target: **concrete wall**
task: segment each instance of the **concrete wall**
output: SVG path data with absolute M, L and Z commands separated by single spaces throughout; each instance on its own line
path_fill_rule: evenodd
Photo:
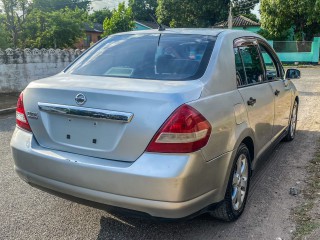
M 285 52 L 277 53 L 280 59 L 283 63 L 293 63 L 297 62 L 302 63 L 307 63 L 318 64 L 319 62 L 319 53 L 320 43 L 320 39 L 319 37 L 315 37 L 313 41 L 312 46 L 311 52 L 293 52 L 287 53 Z M 273 41 L 268 41 L 271 46 L 273 46 Z
M 0 93 L 19 92 L 23 90 L 31 81 L 43 78 L 57 74 L 70 64 L 72 61 L 82 53 L 79 49 L 75 50 L 45 49 L 26 49 L 22 50 L 18 49 L 14 50 L 12 49 L 0 50 Z

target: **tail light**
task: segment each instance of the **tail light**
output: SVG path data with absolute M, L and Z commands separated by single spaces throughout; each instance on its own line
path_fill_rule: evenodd
M 16 111 L 16 122 L 17 126 L 23 129 L 31 132 L 32 131 L 28 122 L 25 112 L 23 101 L 23 93 L 21 93 L 18 99 Z
M 211 132 L 211 126 L 209 122 L 196 110 L 190 106 L 186 105 L 182 105 L 169 117 L 153 138 L 149 144 L 146 150 L 148 152 L 171 153 L 187 153 L 194 152 L 200 149 L 206 145 L 209 139 Z

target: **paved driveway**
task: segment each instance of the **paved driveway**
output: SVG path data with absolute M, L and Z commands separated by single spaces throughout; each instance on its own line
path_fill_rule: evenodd
M 161 223 L 143 219 L 131 218 L 88 207 L 53 196 L 31 187 L 19 179 L 13 170 L 13 162 L 10 152 L 9 143 L 15 124 L 13 115 L 5 116 L 0 116 L 0 239 L 231 239 L 275 239 L 279 236 L 283 239 L 289 239 L 294 228 L 290 215 L 291 208 L 295 207 L 301 200 L 301 196 L 293 197 L 288 194 L 290 187 L 302 184 L 306 174 L 304 167 L 314 154 L 317 138 L 319 140 L 320 122 L 320 68 L 313 69 L 303 69 L 303 79 L 295 81 L 298 88 L 301 92 L 300 111 L 297 136 L 294 142 L 288 143 L 282 143 L 267 157 L 263 160 L 255 173 L 250 191 L 247 208 L 240 220 L 234 223 L 225 223 L 210 219 L 206 214 L 189 221 L 172 223 Z

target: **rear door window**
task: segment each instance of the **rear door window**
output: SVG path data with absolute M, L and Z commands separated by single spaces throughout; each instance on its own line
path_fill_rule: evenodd
M 242 59 L 246 74 L 247 84 L 254 84 L 263 82 L 264 76 L 264 71 L 262 65 L 259 51 L 256 45 L 250 45 L 246 46 L 243 46 L 239 47 L 239 51 Z
M 236 75 L 237 85 L 240 86 L 246 85 L 246 76 L 243 63 L 242 60 L 239 49 L 238 48 L 234 48 L 235 59 L 236 71 Z

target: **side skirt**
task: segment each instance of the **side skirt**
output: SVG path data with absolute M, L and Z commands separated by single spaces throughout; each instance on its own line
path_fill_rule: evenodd
M 267 148 L 254 162 L 253 165 L 253 170 L 254 170 L 258 167 L 259 169 L 260 165 L 264 165 L 261 163 L 263 162 L 271 155 L 273 151 L 283 139 L 287 134 L 288 132 L 288 127 L 287 127 Z

